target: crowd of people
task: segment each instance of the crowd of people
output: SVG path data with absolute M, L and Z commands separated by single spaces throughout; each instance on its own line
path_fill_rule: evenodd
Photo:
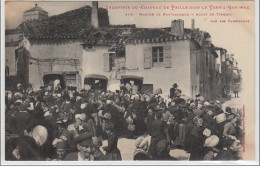
M 189 160 L 236 160 L 241 159 L 241 143 L 243 135 L 241 126 L 242 120 L 241 111 L 226 107 L 224 111 L 219 100 L 207 101 L 199 94 L 193 99 L 183 96 L 177 84 L 174 84 L 170 91 L 170 96 L 166 98 L 161 94 L 149 94 L 133 93 L 125 91 L 116 92 L 87 89 L 79 92 L 72 90 L 62 89 L 57 79 L 53 86 L 43 87 L 39 90 L 35 91 L 30 87 L 24 89 L 20 83 L 15 91 L 6 91 L 5 130 L 6 135 L 5 154 L 6 160 L 61 160 L 65 161 L 102 160 L 122 160 L 121 153 L 117 146 L 118 138 L 123 137 L 136 140 L 136 149 L 133 155 L 133 160 L 175 160 L 169 153 L 171 148 L 180 148 L 191 154 Z M 102 143 L 107 138 L 107 144 Z

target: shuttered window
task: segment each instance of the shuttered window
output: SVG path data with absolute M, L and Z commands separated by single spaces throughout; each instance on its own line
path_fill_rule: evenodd
M 152 67 L 161 67 L 170 68 L 172 67 L 171 58 L 171 45 L 165 45 L 167 46 L 162 46 L 148 47 L 144 47 L 144 68 L 147 69 L 151 68 Z
M 150 47 L 144 47 L 144 69 L 150 69 L 152 65 L 152 48 Z
M 164 60 L 164 64 L 166 68 L 171 68 L 172 64 L 171 63 L 171 46 L 169 45 L 167 45 L 163 47 Z

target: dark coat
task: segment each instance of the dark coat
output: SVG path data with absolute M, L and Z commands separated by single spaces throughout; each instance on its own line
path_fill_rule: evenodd
M 110 134 L 112 135 L 108 135 L 108 145 L 103 147 L 104 150 L 108 153 L 110 153 L 116 150 L 117 149 L 118 149 L 117 147 L 118 139 L 117 135 L 114 133 Z
M 174 87 L 170 88 L 170 97 L 172 100 L 175 96 L 175 93 L 176 89 L 177 88 Z
M 214 160 L 238 160 L 239 159 L 235 153 L 234 153 L 229 149 L 225 150 L 221 150 L 218 154 Z
M 26 136 L 24 137 L 13 138 L 7 141 L 6 142 L 6 160 L 18 160 L 14 157 L 13 157 L 12 152 L 15 148 L 19 148 L 20 158 L 19 160 L 24 161 L 30 161 L 28 160 L 35 161 L 44 160 L 43 153 L 41 149 L 37 146 L 35 141 L 32 137 Z
M 120 151 L 117 147 L 118 139 L 117 135 L 113 132 L 112 134 L 108 135 L 108 145 L 103 147 L 103 148 L 106 152 L 105 159 L 108 160 L 122 160 Z
M 192 141 L 192 143 L 190 147 L 191 147 L 190 150 L 191 153 L 190 160 L 203 160 L 203 146 L 204 142 L 203 131 L 204 129 L 201 127 L 197 127 L 199 126 L 194 125 L 191 132 L 190 137 L 190 141 Z
M 29 115 L 27 111 L 22 111 L 24 112 L 19 111 L 21 112 L 18 112 L 15 118 L 15 123 L 16 133 L 23 136 L 24 134 L 24 132 L 27 128 L 27 124 L 28 126 L 30 116 Z
M 12 134 L 16 132 L 15 121 L 15 112 L 10 110 L 10 111 L 7 112 L 5 116 L 5 131 Z
M 166 122 L 161 120 L 155 119 L 152 123 L 151 127 L 151 131 L 150 135 L 153 137 L 159 138 L 162 139 L 166 137 L 165 130 L 166 128 L 167 130 L 167 124 Z

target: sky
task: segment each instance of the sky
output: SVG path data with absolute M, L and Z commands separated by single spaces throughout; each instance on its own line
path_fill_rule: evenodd
M 213 45 L 227 49 L 228 53 L 235 55 L 235 58 L 238 62 L 238 66 L 247 73 L 246 77 L 252 74 L 248 69 L 254 69 L 252 67 L 254 63 L 254 42 L 255 36 L 254 27 L 255 29 L 254 20 L 254 1 L 234 2 L 228 2 L 225 1 L 221 2 L 99 2 L 99 7 L 108 8 L 110 24 L 134 24 L 138 27 L 156 28 L 163 27 L 171 27 L 171 20 L 180 19 L 184 20 L 185 28 L 191 28 L 191 19 L 195 19 L 195 28 L 199 28 L 201 30 L 209 32 L 212 38 Z M 5 19 L 6 29 L 16 28 L 22 21 L 23 12 L 34 7 L 36 2 L 7 2 L 5 4 Z M 91 2 L 59 2 L 37 2 L 38 6 L 42 8 L 49 13 L 49 16 L 60 14 L 70 10 L 76 9 L 87 5 L 91 6 Z M 248 20 L 250 23 L 234 23 L 226 22 L 229 20 Z M 160 8 L 162 9 L 146 9 L 154 7 Z M 234 9 L 234 8 L 243 7 L 247 9 Z M 227 20 L 225 23 L 219 21 Z M 233 9 L 228 9 L 231 5 Z M 160 14 L 160 17 L 155 15 Z M 148 16 L 152 14 L 155 16 Z M 215 16 L 208 16 L 212 14 Z M 218 22 L 211 22 L 215 20 Z M 187 8 L 193 8 L 191 9 L 185 9 Z

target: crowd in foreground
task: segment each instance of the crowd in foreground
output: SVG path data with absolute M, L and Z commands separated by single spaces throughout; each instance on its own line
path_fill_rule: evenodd
M 91 161 L 122 160 L 121 153 L 117 146 L 118 138 L 124 137 L 136 140 L 135 146 L 136 148 L 133 154 L 133 160 L 177 160 L 169 155 L 171 148 L 177 148 L 185 150 L 190 155 L 189 160 L 237 160 L 241 159 L 241 147 L 243 139 L 242 126 L 242 115 L 241 111 L 227 107 L 223 110 L 219 100 L 207 101 L 201 96 L 197 95 L 195 99 L 184 97 L 176 83 L 170 91 L 170 97 L 166 98 L 161 94 L 142 94 L 138 93 L 134 94 L 129 90 L 121 90 L 117 92 L 93 90 L 89 88 L 79 92 L 62 89 L 57 79 L 52 86 L 44 87 L 37 91 L 33 91 L 32 87 L 29 87 L 25 90 L 19 83 L 15 91 L 6 91 L 5 130 L 6 135 L 5 150 L 5 160 L 24 160 L 41 161 L 46 160 L 61 161 Z M 103 143 L 107 139 L 107 144 Z

